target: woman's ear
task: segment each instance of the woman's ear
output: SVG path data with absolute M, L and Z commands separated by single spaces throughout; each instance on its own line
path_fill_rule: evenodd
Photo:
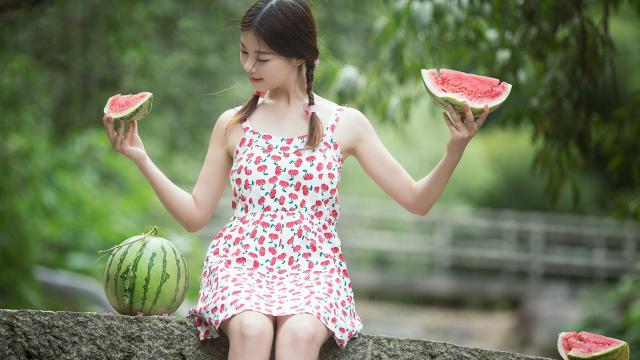
M 305 64 L 305 60 L 303 59 L 296 59 L 295 61 L 295 65 L 298 66 Z

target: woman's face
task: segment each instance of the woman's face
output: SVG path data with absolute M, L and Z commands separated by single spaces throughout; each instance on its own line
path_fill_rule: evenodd
M 241 33 L 240 44 L 240 62 L 244 69 L 255 90 L 260 91 L 265 91 L 282 86 L 286 86 L 291 79 L 297 69 L 297 65 L 302 64 L 302 60 L 298 60 L 282 57 L 269 48 L 264 41 L 258 39 L 252 31 L 245 31 Z

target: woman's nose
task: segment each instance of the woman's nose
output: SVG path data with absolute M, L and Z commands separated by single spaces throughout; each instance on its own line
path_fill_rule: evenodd
M 248 74 L 252 74 L 254 69 L 255 61 L 250 60 L 252 59 L 247 59 L 243 65 L 244 68 L 246 73 Z

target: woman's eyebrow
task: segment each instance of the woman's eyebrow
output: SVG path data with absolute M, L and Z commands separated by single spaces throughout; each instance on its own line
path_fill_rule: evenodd
M 256 51 L 256 53 L 261 54 L 267 55 L 271 55 L 274 53 L 262 50 L 258 50 L 260 51 Z M 243 44 L 245 43 L 240 42 L 242 46 L 242 47 L 246 48 L 247 47 Z

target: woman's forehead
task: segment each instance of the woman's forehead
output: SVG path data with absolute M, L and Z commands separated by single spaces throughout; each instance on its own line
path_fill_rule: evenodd
M 242 31 L 240 38 L 241 45 L 245 46 L 246 48 L 251 49 L 255 51 L 259 51 L 261 53 L 274 53 L 261 38 L 260 40 L 252 31 Z

